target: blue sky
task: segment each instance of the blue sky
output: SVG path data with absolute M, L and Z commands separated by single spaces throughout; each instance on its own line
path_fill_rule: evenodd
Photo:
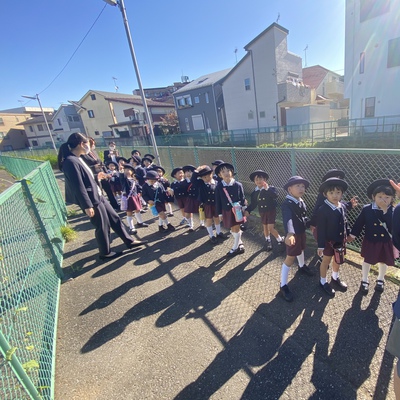
M 280 13 L 279 24 L 289 30 L 288 50 L 302 57 L 304 66 L 304 50 L 307 45 L 307 66 L 320 65 L 343 75 L 344 56 L 345 0 L 206 0 L 198 1 L 124 0 L 143 85 L 147 87 L 166 86 L 179 81 L 184 74 L 191 80 L 205 74 L 233 67 L 236 61 L 234 50 L 239 61 L 245 54 L 244 46 L 276 20 Z M 35 101 L 26 102 L 20 95 L 34 96 L 38 92 L 44 107 L 58 107 L 69 100 L 78 100 L 90 89 L 114 92 L 114 76 L 120 93 L 130 93 L 138 87 L 120 10 L 100 0 L 14 0 L 0 2 L 0 13 L 2 20 L 0 27 L 0 109 L 37 105 Z M 105 9 L 88 35 L 60 76 L 51 83 L 64 67 L 106 4 Z

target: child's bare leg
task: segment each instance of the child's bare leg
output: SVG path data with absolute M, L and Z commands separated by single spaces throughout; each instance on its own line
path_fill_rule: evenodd
M 188 223 L 189 229 L 192 230 L 194 229 L 193 218 L 193 214 L 191 213 L 185 213 L 185 218 L 187 219 Z
M 326 275 L 327 277 L 327 272 L 332 256 L 328 256 L 324 255 L 322 261 L 320 265 L 320 284 L 321 286 L 328 295 L 332 297 L 335 295 L 335 292 L 330 286 L 327 282 Z
M 222 236 L 221 229 L 221 227 L 219 217 L 214 217 L 213 219 L 214 223 L 217 236 Z

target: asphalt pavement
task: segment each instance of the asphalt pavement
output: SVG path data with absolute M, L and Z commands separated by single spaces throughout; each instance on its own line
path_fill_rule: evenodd
M 391 304 L 397 298 L 399 287 L 388 280 L 383 294 L 374 291 L 376 276 L 372 274 L 369 294 L 363 297 L 359 292 L 361 273 L 358 257 L 349 255 L 350 261 L 341 266 L 341 279 L 349 285 L 346 293 L 338 292 L 332 300 L 319 288 L 319 276 L 309 277 L 299 274 L 296 267 L 291 268 L 289 285 L 294 293 L 294 302 L 288 303 L 278 294 L 281 268 L 284 255 L 265 251 L 258 218 L 252 216 L 242 237 L 246 252 L 231 259 L 225 257 L 232 244 L 231 236 L 215 245 L 210 243 L 205 229 L 200 229 L 196 218 L 194 233 L 179 225 L 181 217 L 176 207 L 170 222 L 177 227 L 175 232 L 160 235 L 156 219 L 149 210 L 142 218 L 151 226 L 139 229 L 136 237 L 149 240 L 145 246 L 129 251 L 114 234 L 112 249 L 125 251 L 120 258 L 105 262 L 99 261 L 93 229 L 87 217 L 80 211 L 69 219 L 69 224 L 77 231 L 78 239 L 65 245 L 63 268 L 65 275 L 60 295 L 57 343 L 55 399 L 59 400 L 162 399 L 341 399 L 394 399 L 392 376 L 394 358 L 384 350 L 392 320 Z M 310 246 L 306 252 L 306 262 L 313 264 L 316 247 Z M 61 190 L 64 186 L 61 176 L 57 175 Z

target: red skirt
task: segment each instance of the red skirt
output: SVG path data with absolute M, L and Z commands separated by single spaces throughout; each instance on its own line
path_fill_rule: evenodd
M 260 213 L 261 220 L 263 225 L 274 224 L 275 224 L 276 216 L 276 209 L 273 210 Z
M 218 217 L 215 206 L 211 204 L 205 204 L 204 207 L 205 218 L 207 219 L 211 219 L 215 217 Z
M 200 203 L 198 200 L 193 197 L 187 197 L 185 203 L 184 209 L 185 213 L 198 213 L 198 211 Z
M 237 222 L 233 213 L 232 210 L 222 210 L 223 224 L 225 228 L 229 229 L 234 226 L 237 226 L 245 222 L 244 221 L 244 220 Z
M 155 204 L 156 209 L 159 213 L 161 212 L 165 212 L 166 210 L 165 203 L 157 202 Z
M 387 242 L 371 242 L 365 239 L 364 239 L 362 243 L 361 254 L 365 262 L 371 264 L 375 264 L 379 262 L 384 263 L 389 266 L 394 266 L 394 262 L 393 245 L 391 240 Z
M 138 195 L 134 195 L 136 196 L 130 196 L 128 199 L 127 210 L 125 211 L 131 212 L 137 210 L 139 210 L 140 211 L 142 207 L 141 208 L 141 203 L 140 199 Z
M 180 198 L 176 198 L 176 200 L 177 204 L 180 209 L 184 209 L 185 207 L 185 203 L 186 197 L 178 197 Z

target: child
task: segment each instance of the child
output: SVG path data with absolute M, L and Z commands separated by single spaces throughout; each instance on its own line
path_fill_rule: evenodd
M 218 176 L 215 172 L 216 167 L 225 162 L 222 160 L 216 160 L 212 162 L 213 178 L 217 183 L 221 182 L 222 179 Z
M 217 183 L 213 178 L 214 171 L 207 165 L 203 165 L 196 169 L 193 174 L 192 179 L 197 179 L 197 183 L 199 194 L 199 200 L 204 209 L 205 219 L 205 226 L 209 235 L 211 243 L 217 243 L 217 238 L 223 239 L 224 237 L 222 232 L 218 214 L 216 210 L 215 201 L 215 191 Z M 214 221 L 216 232 L 216 237 L 214 234 L 212 226 Z
M 187 196 L 184 209 L 185 213 L 185 217 L 188 222 L 189 231 L 192 232 L 194 231 L 193 214 L 199 212 L 199 208 L 200 204 L 199 200 L 197 199 L 198 193 L 197 185 L 193 184 L 192 179 L 193 172 L 196 168 L 192 165 L 187 165 L 182 167 L 184 174 L 186 183 L 187 184 L 183 183 L 184 188 L 186 185 Z M 204 220 L 203 225 L 204 227 Z
M 162 185 L 163 185 L 166 192 L 166 204 L 167 214 L 168 218 L 173 216 L 172 207 L 171 203 L 174 203 L 174 196 L 167 190 L 171 186 L 169 181 L 165 178 L 164 179 L 165 169 L 160 166 L 154 165 L 153 163 L 153 167 L 152 169 L 156 171 L 160 177 L 160 181 Z
M 121 173 L 125 172 L 124 171 L 124 165 L 129 163 L 127 159 L 123 157 L 120 157 L 117 159 L 118 167 L 119 165 L 118 170 Z
M 113 194 L 115 199 L 119 200 L 121 196 L 122 189 L 120 179 L 120 175 L 118 169 L 119 167 L 117 163 L 113 161 L 110 161 L 106 162 L 107 172 L 109 176 L 109 183 Z
M 142 159 L 142 164 L 144 169 L 147 171 L 151 170 L 153 163 L 153 159 L 149 157 L 144 156 Z
M 233 178 L 234 174 L 234 166 L 228 163 L 221 163 L 216 168 L 215 173 L 221 178 L 221 182 L 216 186 L 215 193 L 216 210 L 219 216 L 220 221 L 223 221 L 224 227 L 228 229 L 230 228 L 234 241 L 233 247 L 227 254 L 228 257 L 233 257 L 244 252 L 245 250 L 241 238 L 242 231 L 240 230 L 240 226 L 244 221 L 244 216 L 239 212 L 245 209 L 245 197 L 242 184 L 238 182 Z M 236 218 L 232 211 L 234 206 L 237 211 Z
M 186 198 L 187 198 L 186 183 L 184 179 L 184 173 L 182 167 L 177 167 L 172 170 L 171 175 L 173 181 L 171 184 L 172 193 L 176 200 L 179 208 L 181 212 L 183 218 L 179 224 L 182 225 L 188 224 L 188 220 L 186 219 L 184 210 Z
M 148 227 L 148 224 L 143 222 L 140 211 L 141 209 L 140 194 L 142 190 L 140 186 L 136 181 L 134 174 L 134 167 L 129 164 L 124 164 L 124 174 L 121 180 L 123 187 L 123 194 L 127 197 L 128 201 L 126 212 L 127 214 L 127 221 L 130 229 L 129 234 L 136 234 L 137 232 L 134 225 L 133 218 L 133 212 L 135 215 L 135 217 L 138 223 L 138 227 Z
M 362 266 L 362 278 L 360 290 L 363 294 L 367 294 L 369 287 L 369 281 L 368 277 L 371 264 L 378 264 L 379 268 L 379 273 L 375 288 L 376 291 L 380 293 L 384 291 L 384 277 L 388 266 L 394 266 L 394 256 L 392 238 L 392 227 L 399 226 L 398 221 L 392 220 L 394 213 L 394 209 L 392 204 L 395 194 L 388 179 L 380 179 L 373 182 L 367 189 L 367 196 L 372 199 L 372 203 L 364 206 L 360 214 L 357 218 L 351 231 L 351 237 L 350 241 L 359 236 L 364 228 L 365 232 L 364 237 L 362 242 L 361 255 L 364 259 Z
M 306 206 L 301 197 L 303 196 L 310 183 L 305 179 L 300 176 L 292 176 L 283 188 L 289 192 L 282 204 L 282 216 L 285 233 L 285 242 L 287 255 L 282 265 L 281 274 L 280 292 L 286 301 L 290 302 L 293 301 L 293 295 L 287 284 L 290 268 L 293 264 L 296 257 L 297 257 L 299 265 L 298 264 L 299 272 L 309 276 L 314 275 L 313 271 L 305 264 L 304 257 L 304 252 L 306 245 L 306 231 L 308 220 L 306 216 Z
M 336 259 L 333 268 L 331 283 L 338 290 L 343 291 L 347 291 L 347 285 L 339 279 L 339 265 L 344 262 L 345 249 L 349 229 L 346 216 L 347 210 L 345 204 L 341 202 L 344 193 L 347 189 L 348 185 L 344 180 L 336 178 L 329 178 L 320 185 L 319 192 L 323 194 L 326 198 L 323 205 L 318 209 L 317 216 L 317 229 L 318 255 L 323 258 L 320 267 L 320 285 L 327 294 L 332 297 L 335 295 L 335 291 L 327 281 L 326 277 L 329 265 L 333 256 L 341 258 L 341 260 Z
M 272 251 L 272 245 L 270 237 L 270 232 L 276 238 L 279 251 L 284 250 L 284 244 L 283 239 L 275 228 L 277 200 L 276 200 L 278 196 L 276 188 L 268 185 L 267 181 L 269 176 L 265 171 L 257 170 L 250 175 L 250 180 L 256 184 L 256 189 L 251 193 L 250 205 L 247 206 L 245 213 L 246 216 L 249 216 L 251 212 L 258 206 L 258 210 L 262 221 L 264 234 L 266 241 L 266 251 Z
M 142 194 L 144 199 L 151 207 L 154 206 L 158 213 L 159 219 L 159 232 L 163 233 L 167 230 L 170 231 L 174 231 L 175 229 L 168 221 L 166 214 L 165 201 L 165 190 L 163 186 L 159 181 L 159 176 L 156 171 L 147 171 L 145 178 L 146 182 L 143 186 L 142 190 Z M 165 229 L 163 225 L 167 226 Z
M 141 165 L 141 161 L 142 161 L 141 157 L 137 155 L 134 155 L 130 158 L 129 162 L 134 168 L 135 173 L 135 177 L 142 188 L 145 182 L 144 176 L 146 175 L 146 171 Z M 143 198 L 144 197 L 140 197 L 142 208 L 140 212 L 145 214 L 148 208 L 148 207 L 146 203 Z

